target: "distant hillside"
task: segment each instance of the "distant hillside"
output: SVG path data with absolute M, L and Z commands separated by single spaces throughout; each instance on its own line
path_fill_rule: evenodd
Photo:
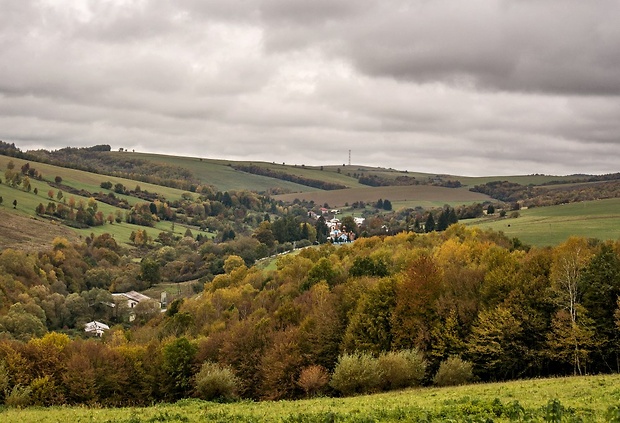
M 0 251 L 6 248 L 12 248 L 26 251 L 47 249 L 51 248 L 53 240 L 57 237 L 63 237 L 73 242 L 77 242 L 79 238 L 77 234 L 68 227 L 49 221 L 19 214 L 12 212 L 11 206 L 8 205 L 4 207 L 0 207 Z
M 429 202 L 436 202 L 440 207 L 444 204 L 483 202 L 492 200 L 488 195 L 472 192 L 465 188 L 456 189 L 430 185 L 414 185 L 410 186 L 390 186 L 357 188 L 328 191 L 320 191 L 285 194 L 274 196 L 278 200 L 291 203 L 296 199 L 310 201 L 321 205 L 326 203 L 331 207 L 340 207 L 359 201 L 368 203 L 375 202 L 379 199 L 388 199 L 393 202 L 407 202 L 414 206 Z

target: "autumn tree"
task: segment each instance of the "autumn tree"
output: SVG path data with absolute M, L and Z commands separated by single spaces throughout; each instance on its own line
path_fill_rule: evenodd
M 566 311 L 567 316 L 561 314 L 557 316 L 559 325 L 569 331 L 563 338 L 573 342 L 572 347 L 567 343 L 561 344 L 566 348 L 570 348 L 572 352 L 573 374 L 583 374 L 582 362 L 583 354 L 581 345 L 582 333 L 587 330 L 579 325 L 585 320 L 579 318 L 578 311 L 583 309 L 580 303 L 582 295 L 580 280 L 582 271 L 589 261 L 592 254 L 586 240 L 582 238 L 571 237 L 562 244 L 555 248 L 551 272 L 552 289 L 555 295 L 556 302 L 561 309 Z M 569 322 L 565 322 L 568 317 Z
M 437 320 L 437 315 L 435 304 L 441 292 L 442 278 L 440 270 L 432 257 L 427 255 L 422 255 L 414 261 L 396 285 L 396 302 L 392 317 L 393 344 L 395 348 L 404 349 L 417 348 L 424 352 L 428 352 L 430 345 L 432 328 Z

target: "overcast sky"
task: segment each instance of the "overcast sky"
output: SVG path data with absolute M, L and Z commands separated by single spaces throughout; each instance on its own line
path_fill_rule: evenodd
M 349 149 L 353 164 L 382 166 L 405 170 L 466 175 L 607 173 L 620 171 L 620 0 L 343 0 L 0 0 L 0 139 L 26 149 L 104 144 L 147 152 L 242 160 L 259 160 L 311 165 L 348 163 Z

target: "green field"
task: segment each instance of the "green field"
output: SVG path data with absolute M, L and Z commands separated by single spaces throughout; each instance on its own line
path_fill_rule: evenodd
M 309 187 L 289 182 L 258 175 L 253 175 L 248 173 L 237 171 L 227 164 L 236 162 L 232 161 L 216 160 L 142 153 L 118 152 L 112 152 L 108 154 L 128 156 L 138 159 L 149 160 L 155 162 L 164 163 L 185 168 L 192 172 L 202 183 L 214 186 L 218 191 L 240 190 L 244 189 L 259 192 L 263 192 L 275 188 L 280 188 L 287 191 L 294 192 L 299 192 L 315 189 Z
M 392 203 L 394 211 L 404 207 L 416 208 L 416 206 L 429 207 L 440 207 L 445 204 L 458 205 L 468 203 L 489 201 L 490 197 L 486 195 L 472 192 L 465 188 L 448 188 L 429 185 L 415 185 L 409 186 L 367 187 L 341 190 L 307 192 L 274 196 L 275 199 L 290 202 L 296 199 L 311 201 L 321 205 L 326 203 L 331 207 L 341 207 L 357 201 L 363 201 L 369 203 L 373 203 L 380 199 L 389 199 Z
M 219 422 L 393 422 L 397 421 L 506 422 L 511 421 L 620 422 L 620 375 L 615 375 L 529 380 L 490 384 L 480 384 L 449 388 L 421 388 L 374 395 L 348 398 L 323 398 L 297 401 L 257 402 L 242 401 L 238 403 L 222 404 L 193 400 L 183 400 L 175 404 L 165 404 L 144 408 L 127 408 L 109 409 L 78 407 L 31 408 L 23 409 L 5 409 L 0 411 L 0 420 L 8 422 L 61 422 L 68 421 L 81 422 Z
M 620 199 L 606 199 L 593 201 L 521 210 L 518 218 L 509 218 L 487 217 L 470 221 L 462 221 L 467 225 L 474 225 L 487 229 L 491 229 L 504 232 L 507 236 L 519 238 L 522 242 L 536 246 L 545 246 L 556 245 L 564 241 L 571 236 L 580 236 L 588 238 L 596 238 L 604 240 L 620 240 Z
M 32 167 L 42 172 L 44 179 L 53 180 L 56 176 L 60 176 L 64 185 L 79 189 L 84 189 L 90 192 L 109 192 L 100 187 L 101 182 L 110 181 L 114 184 L 121 183 L 130 189 L 134 189 L 139 184 L 141 189 L 160 194 L 171 200 L 179 199 L 183 193 L 182 190 L 144 183 L 122 178 L 118 178 L 29 161 Z M 31 192 L 24 191 L 21 186 L 16 188 L 11 187 L 4 183 L 4 175 L 8 161 L 12 159 L 17 170 L 27 161 L 8 157 L 0 155 L 0 176 L 3 180 L 0 186 L 0 196 L 4 199 L 0 206 L 5 211 L 24 217 L 29 217 L 33 219 L 32 223 L 45 220 L 49 224 L 49 220 L 36 215 L 35 210 L 39 203 L 46 205 L 50 202 L 58 202 L 56 198 L 50 199 L 47 194 L 51 188 L 56 194 L 58 189 L 50 187 L 46 181 L 30 178 L 32 188 Z M 168 222 L 157 222 L 153 228 L 127 224 L 124 221 L 120 223 L 106 224 L 85 229 L 72 229 L 79 237 L 85 237 L 91 234 L 100 235 L 104 233 L 110 233 L 120 243 L 128 243 L 131 232 L 139 229 L 146 230 L 148 235 L 154 239 L 161 231 L 172 231 L 172 224 Z M 102 211 L 105 217 L 119 210 L 124 214 L 125 210 L 98 201 L 98 210 Z M 64 202 L 73 196 L 77 202 L 81 200 L 87 202 L 88 198 L 64 192 Z M 114 194 L 119 198 L 125 198 L 132 205 L 143 200 L 134 197 L 118 194 Z M 174 233 L 182 236 L 188 227 L 177 223 L 174 227 Z M 191 231 L 196 235 L 200 232 L 203 236 L 212 237 L 211 233 L 203 232 L 192 226 Z M 28 234 L 31 238 L 36 238 L 37 228 L 33 228 L 34 233 Z M 3 242 L 0 238 L 0 247 L 4 245 L 11 246 L 9 242 Z M 13 207 L 13 200 L 17 200 L 17 207 Z M 38 194 L 33 194 L 36 187 Z

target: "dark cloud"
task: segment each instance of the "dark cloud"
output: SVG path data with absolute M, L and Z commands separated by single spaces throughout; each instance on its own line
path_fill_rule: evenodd
M 312 164 L 346 163 L 350 148 L 357 163 L 421 171 L 470 174 L 615 172 L 620 151 L 620 56 L 619 1 L 607 0 L 593 2 L 537 0 L 332 1 L 248 0 L 241 2 L 186 0 L 76 2 L 56 0 L 6 1 L 0 15 L 0 139 L 16 142 L 26 148 L 53 148 L 100 143 L 139 150 L 207 157 Z

